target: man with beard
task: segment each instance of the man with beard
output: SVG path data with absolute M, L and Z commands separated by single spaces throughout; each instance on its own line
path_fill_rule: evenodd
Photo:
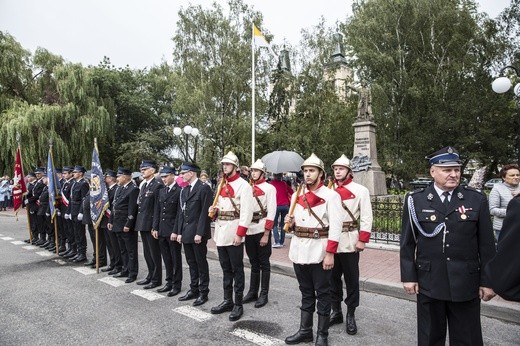
M 289 257 L 293 263 L 302 296 L 301 303 L 301 318 L 299 331 L 285 339 L 286 344 L 294 344 L 313 341 L 313 314 L 317 307 L 318 319 L 316 345 L 328 345 L 328 332 L 331 306 L 330 299 L 330 286 L 331 270 L 335 264 L 334 255 L 337 251 L 343 223 L 340 196 L 323 185 L 325 174 L 323 161 L 313 154 L 301 165 L 305 183 L 299 194 L 293 194 L 292 203 L 296 203 L 293 215 L 287 215 L 285 220 L 293 234 L 289 251 Z
M 210 219 L 207 212 L 211 205 L 212 191 L 209 186 L 198 179 L 197 174 L 200 170 L 198 166 L 192 163 L 183 163 L 180 169 L 180 173 L 183 180 L 189 184 L 183 190 L 181 194 L 176 225 L 175 229 L 178 233 L 177 240 L 183 244 L 186 260 L 188 264 L 190 273 L 190 289 L 186 294 L 179 298 L 180 301 L 186 301 L 194 298 L 193 306 L 198 306 L 203 304 L 208 301 L 209 285 L 209 268 L 207 260 L 207 241 L 211 238 Z
M 495 245 L 487 198 L 484 194 L 472 188 L 460 186 L 461 164 L 458 152 L 453 147 L 445 147 L 429 156 L 430 173 L 434 181 L 432 185 L 409 193 L 406 197 L 403 211 L 400 247 L 401 280 L 407 293 L 417 295 L 417 324 L 419 345 L 445 345 L 447 325 L 450 344 L 483 345 L 480 316 L 481 299 L 487 301 L 494 297 L 491 280 L 483 269 L 495 254 Z
M 140 186 L 140 191 L 137 202 L 138 204 L 138 212 L 135 225 L 135 231 L 140 232 L 142 241 L 144 255 L 148 270 L 146 278 L 137 282 L 138 285 L 145 285 L 143 289 L 151 289 L 162 285 L 162 271 L 161 252 L 158 239 L 153 238 L 151 233 L 152 229 L 156 199 L 159 190 L 165 186 L 162 183 L 155 179 L 155 175 L 157 168 L 155 161 L 149 160 L 143 160 L 140 166 L 140 170 L 142 175 L 143 181 Z
M 172 167 L 163 167 L 160 173 L 164 186 L 157 191 L 154 209 L 153 225 L 151 233 L 154 239 L 158 240 L 159 245 L 166 271 L 166 284 L 156 292 L 168 292 L 168 296 L 172 297 L 180 293 L 182 281 L 182 268 L 181 245 L 177 240 L 177 236 L 175 229 L 175 223 L 178 211 L 179 198 L 181 191 L 181 187 L 176 184 L 176 170 Z
M 122 271 L 114 275 L 114 277 L 127 277 L 125 283 L 130 283 L 136 280 L 138 273 L 138 234 L 134 230 L 135 220 L 137 213 L 137 200 L 139 193 L 139 188 L 133 182 L 131 176 L 132 172 L 128 169 L 120 167 L 117 173 L 118 188 L 115 194 L 111 211 L 110 218 L 107 228 L 117 235 L 121 252 L 123 266 Z
M 334 179 L 332 187 L 340 196 L 341 202 L 343 227 L 337 252 L 334 256 L 334 266 L 332 270 L 330 295 L 332 310 L 330 320 L 330 325 L 343 323 L 343 316 L 341 305 L 343 298 L 343 287 L 341 279 L 343 275 L 347 290 L 347 296 L 344 302 L 347 306 L 346 323 L 346 332 L 350 335 L 357 334 L 357 327 L 354 314 L 356 308 L 359 304 L 359 264 L 360 252 L 364 250 L 365 244 L 369 242 L 373 218 L 369 190 L 365 187 L 354 182 L 349 158 L 343 155 L 331 165 L 334 172 Z
M 239 320 L 243 313 L 244 268 L 243 261 L 243 254 L 244 250 L 243 241 L 252 218 L 253 199 L 251 186 L 242 178 L 237 170 L 239 166 L 237 155 L 230 151 L 221 160 L 224 181 L 216 205 L 209 208 L 209 214 L 217 215 L 215 225 L 214 240 L 217 246 L 219 260 L 223 273 L 224 301 L 219 305 L 211 308 L 211 313 L 219 314 L 230 311 L 229 320 L 234 321 Z M 233 303 L 233 287 L 235 294 L 235 300 Z
M 267 304 L 270 278 L 270 273 L 271 239 L 271 231 L 273 227 L 277 207 L 275 187 L 265 181 L 266 165 L 259 158 L 250 168 L 250 177 L 252 185 L 252 193 L 254 198 L 252 222 L 248 229 L 245 241 L 245 247 L 251 266 L 251 274 L 249 291 L 244 298 L 243 303 L 247 303 L 255 301 L 255 307 L 260 308 Z M 261 282 L 261 287 L 260 296 L 257 295 Z

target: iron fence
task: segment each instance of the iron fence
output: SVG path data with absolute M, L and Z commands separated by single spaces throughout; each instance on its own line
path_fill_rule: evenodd
M 404 196 L 402 195 L 388 195 L 386 196 L 373 196 L 371 199 L 373 214 L 373 224 L 371 236 L 371 242 L 383 242 L 389 244 L 399 244 L 400 238 L 401 219 L 403 210 Z

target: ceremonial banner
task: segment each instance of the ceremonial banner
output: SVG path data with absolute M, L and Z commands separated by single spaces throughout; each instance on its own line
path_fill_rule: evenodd
M 16 154 L 13 179 L 14 183 L 13 188 L 13 202 L 15 214 L 17 214 L 19 210 L 22 206 L 23 197 L 27 192 L 26 184 L 23 172 L 23 167 L 20 149 L 19 145 L 16 151 Z
M 94 149 L 92 155 L 92 162 L 90 186 L 90 197 L 91 217 L 93 225 L 97 229 L 104 213 L 109 208 L 108 193 L 104 179 L 104 177 L 98 154 L 97 146 L 95 143 Z
M 51 222 L 55 218 L 57 210 L 57 201 L 56 199 L 58 195 L 58 191 L 60 190 L 60 183 L 58 179 L 53 160 L 52 149 L 52 144 L 49 149 L 48 155 L 47 170 L 48 185 L 49 199 L 49 205 L 51 218 Z

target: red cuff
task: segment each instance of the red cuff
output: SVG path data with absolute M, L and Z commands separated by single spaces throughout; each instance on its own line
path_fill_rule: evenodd
M 239 236 L 243 237 L 246 236 L 247 230 L 249 228 L 242 226 L 238 226 L 236 234 Z
M 337 251 L 337 247 L 338 249 L 339 242 L 335 241 L 329 239 L 327 245 L 326 252 L 335 254 Z
M 272 220 L 266 220 L 264 229 L 268 230 L 272 230 L 272 229 L 274 225 L 274 221 Z
M 361 242 L 368 243 L 370 239 L 370 234 L 372 233 L 365 231 L 359 231 L 359 239 Z

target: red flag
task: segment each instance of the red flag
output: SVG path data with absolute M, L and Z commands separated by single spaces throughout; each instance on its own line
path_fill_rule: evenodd
M 25 180 L 23 172 L 23 168 L 20 150 L 20 147 L 18 147 L 16 152 L 16 156 L 14 170 L 14 184 L 12 194 L 13 192 L 13 202 L 15 215 L 22 206 L 23 197 L 27 192 Z

